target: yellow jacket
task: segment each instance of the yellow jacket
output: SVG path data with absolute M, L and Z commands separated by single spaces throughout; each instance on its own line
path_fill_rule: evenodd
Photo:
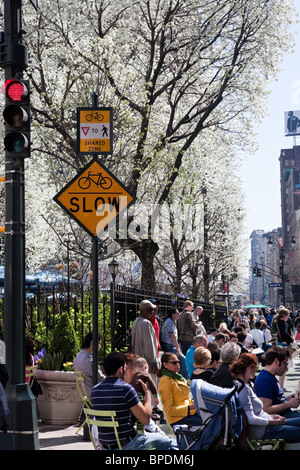
M 183 418 L 188 416 L 188 406 L 192 404 L 192 401 L 189 396 L 189 388 L 186 380 L 183 381 L 163 375 L 160 380 L 158 385 L 158 389 L 162 403 L 165 417 L 168 423 L 171 424 L 176 422 Z M 190 415 L 196 414 L 196 410 L 190 410 Z

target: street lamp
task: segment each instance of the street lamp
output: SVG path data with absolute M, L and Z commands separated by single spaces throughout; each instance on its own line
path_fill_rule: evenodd
M 279 267 L 279 277 L 281 278 L 282 288 L 282 295 L 283 305 L 285 305 L 285 283 L 288 279 L 287 280 L 287 276 L 284 271 L 285 248 L 286 243 L 288 242 L 293 245 L 297 244 L 296 243 L 295 236 L 288 237 L 285 241 L 284 245 L 280 245 L 278 239 L 270 236 L 267 243 L 269 245 L 273 245 L 273 239 L 277 242 L 279 250 L 279 258 L 280 262 Z
M 108 265 L 109 270 L 112 277 L 112 281 L 110 284 L 110 289 L 111 311 L 110 315 L 111 319 L 111 351 L 113 352 L 115 349 L 115 317 L 114 312 L 115 304 L 114 300 L 115 282 L 116 277 L 118 270 L 119 264 L 114 258 Z
M 113 280 L 114 283 L 115 281 L 116 275 L 118 271 L 119 264 L 114 258 L 108 265 L 109 270 Z

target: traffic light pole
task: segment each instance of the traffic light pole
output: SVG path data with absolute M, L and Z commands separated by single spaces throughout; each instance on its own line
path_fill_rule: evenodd
M 279 267 L 280 267 L 280 272 L 278 273 L 269 267 L 261 263 L 259 263 L 259 265 L 268 269 L 265 269 L 265 273 L 274 275 L 278 277 L 281 281 L 282 287 L 282 304 L 285 305 L 285 289 L 286 275 L 284 272 L 284 264 L 282 259 L 281 257 L 282 263 Z M 255 267 L 254 269 L 253 267 L 253 273 L 254 271 Z
M 13 158 L 5 153 L 5 273 L 4 286 L 5 290 L 4 305 L 4 338 L 6 353 L 6 364 L 9 376 L 9 381 L 5 390 L 7 396 L 10 413 L 7 433 L 0 433 L 0 448 L 10 450 L 33 450 L 39 448 L 36 406 L 36 400 L 31 391 L 30 385 L 25 383 L 25 237 L 24 158 L 20 157 Z M 23 72 L 27 65 L 27 49 L 22 43 L 21 12 L 21 0 L 4 0 L 4 41 L 0 45 L 0 65 L 5 71 L 5 80 L 16 78 L 22 78 Z

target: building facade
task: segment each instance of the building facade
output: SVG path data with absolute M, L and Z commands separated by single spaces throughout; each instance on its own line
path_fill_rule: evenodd
M 295 146 L 292 148 L 286 149 L 282 149 L 279 157 L 280 167 L 281 203 L 282 227 L 282 255 L 281 259 L 286 279 L 286 300 L 290 303 L 294 302 L 292 285 L 300 285 L 300 146 Z

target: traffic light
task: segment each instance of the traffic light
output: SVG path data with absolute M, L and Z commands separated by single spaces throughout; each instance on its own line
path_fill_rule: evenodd
M 257 268 L 257 277 L 261 277 L 262 276 L 261 271 L 261 269 L 259 268 Z
M 6 99 L 3 114 L 5 125 L 5 131 L 4 144 L 6 156 L 13 158 L 21 157 L 25 158 L 30 156 L 30 97 L 29 80 L 22 80 L 11 78 L 4 83 L 2 90 Z
M 254 267 L 253 268 L 253 277 L 260 277 L 262 276 L 261 271 L 261 269 L 256 266 Z

